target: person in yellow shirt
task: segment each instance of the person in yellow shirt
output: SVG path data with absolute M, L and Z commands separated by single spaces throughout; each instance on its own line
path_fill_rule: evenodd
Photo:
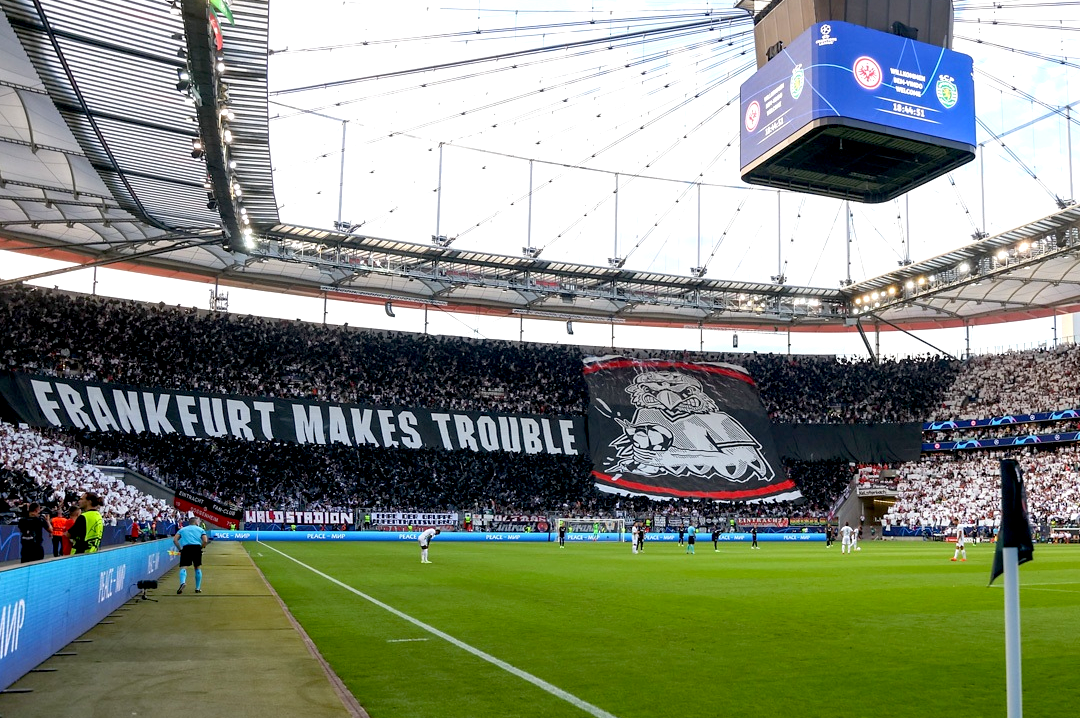
M 72 554 L 94 553 L 98 551 L 103 534 L 104 522 L 99 510 L 103 503 L 101 497 L 92 492 L 85 492 L 79 500 L 79 506 L 81 513 L 67 533 L 72 543 Z

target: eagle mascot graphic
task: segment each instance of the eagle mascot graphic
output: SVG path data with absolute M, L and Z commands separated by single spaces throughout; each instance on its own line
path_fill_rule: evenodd
M 644 476 L 667 475 L 723 480 L 743 484 L 753 479 L 768 482 L 774 477 L 774 470 L 762 454 L 760 443 L 732 416 L 719 410 L 716 404 L 704 391 L 700 382 L 692 376 L 678 371 L 649 371 L 638 374 L 625 389 L 636 409 L 631 420 L 615 417 L 624 431 L 610 444 L 616 451 L 612 468 L 616 472 L 628 472 Z

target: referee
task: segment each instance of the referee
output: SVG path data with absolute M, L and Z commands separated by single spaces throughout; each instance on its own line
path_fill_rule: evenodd
M 187 566 L 193 566 L 195 575 L 195 594 L 201 593 L 201 586 L 203 574 L 201 567 L 202 561 L 202 552 L 208 541 L 206 532 L 198 523 L 198 519 L 193 517 L 188 519 L 187 524 L 174 535 L 173 540 L 180 552 L 179 586 L 176 593 L 181 594 L 186 586 Z

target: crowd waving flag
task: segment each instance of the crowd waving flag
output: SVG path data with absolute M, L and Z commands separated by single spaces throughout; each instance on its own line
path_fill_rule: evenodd
M 586 358 L 584 371 L 590 394 L 588 433 L 596 486 L 604 491 L 661 498 L 698 498 L 733 501 L 794 500 L 802 497 L 794 483 L 786 476 L 772 438 L 770 424 L 753 379 L 744 368 L 727 364 L 656 360 L 637 360 L 616 356 Z

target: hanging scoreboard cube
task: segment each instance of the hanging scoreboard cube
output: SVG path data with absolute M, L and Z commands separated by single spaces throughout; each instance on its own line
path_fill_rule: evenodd
M 816 22 L 770 60 L 741 86 L 741 176 L 748 183 L 870 203 L 885 202 L 974 159 L 975 135 L 973 62 L 969 56 L 938 46 L 844 22 Z

